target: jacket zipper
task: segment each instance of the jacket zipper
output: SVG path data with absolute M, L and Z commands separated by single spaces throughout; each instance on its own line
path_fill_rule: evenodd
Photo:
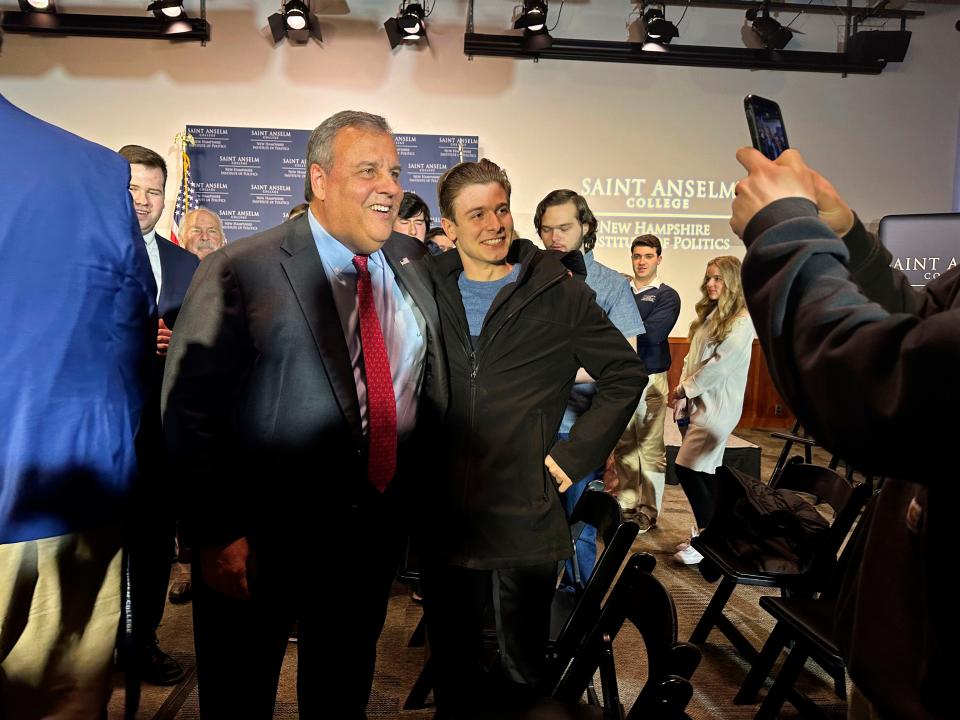
M 460 342 L 470 362 L 470 406 L 469 417 L 470 437 L 467 450 L 467 459 L 472 458 L 472 452 L 474 431 L 477 388 L 477 377 L 479 370 L 479 364 L 475 350 L 468 350 L 461 336 Z M 565 272 L 546 281 L 542 285 L 535 289 L 523 303 L 508 314 L 502 323 L 497 327 L 484 347 L 489 347 L 500 331 L 513 317 L 547 289 L 570 276 Z M 465 480 L 463 487 L 462 506 L 466 511 L 470 485 L 470 474 L 472 466 L 468 461 Z

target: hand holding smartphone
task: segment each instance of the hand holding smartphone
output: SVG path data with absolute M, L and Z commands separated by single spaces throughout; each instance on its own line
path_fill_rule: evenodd
M 755 95 L 747 95 L 744 100 L 744 105 L 749 129 L 753 146 L 770 160 L 774 160 L 785 150 L 789 148 L 783 120 L 779 105 L 774 101 Z

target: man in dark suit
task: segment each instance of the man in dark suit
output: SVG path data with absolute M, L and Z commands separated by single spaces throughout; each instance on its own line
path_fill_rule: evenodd
M 159 315 L 156 352 L 152 364 L 141 427 L 137 437 L 137 447 L 140 472 L 134 514 L 128 531 L 133 591 L 135 597 L 136 649 L 134 657 L 124 661 L 134 664 L 142 679 L 153 684 L 168 685 L 178 683 L 185 674 L 178 662 L 159 648 L 156 631 L 162 619 L 174 549 L 175 523 L 175 497 L 172 478 L 167 461 L 160 417 L 160 393 L 167 350 L 178 313 L 198 262 L 197 257 L 157 234 L 156 227 L 164 208 L 164 197 L 167 169 L 162 157 L 150 149 L 136 145 L 126 145 L 118 151 L 131 164 L 130 192 L 158 290 L 157 302 Z
M 398 564 L 414 484 L 423 480 L 417 447 L 446 405 L 446 371 L 437 340 L 438 314 L 423 271 L 415 261 L 425 253 L 422 243 L 391 231 L 402 197 L 396 148 L 384 118 L 359 112 L 340 112 L 316 127 L 308 143 L 306 193 L 311 207 L 305 215 L 221 249 L 204 260 L 185 301 L 171 346 L 164 385 L 164 425 L 179 474 L 187 488 L 194 562 L 194 621 L 201 713 L 204 718 L 271 718 L 290 623 L 299 621 L 298 698 L 302 717 L 363 718 L 371 690 L 377 640 L 385 619 L 389 589 Z

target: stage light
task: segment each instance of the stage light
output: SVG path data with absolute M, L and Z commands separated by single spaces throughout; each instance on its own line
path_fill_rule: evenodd
M 527 52 L 537 52 L 551 48 L 554 40 L 545 26 L 541 26 L 539 30 L 525 30 L 521 43 L 521 48 Z
M 319 22 L 316 17 L 311 11 L 307 3 L 302 0 L 287 0 L 283 3 L 282 11 L 268 17 L 268 22 L 274 42 L 279 44 L 285 37 L 295 44 L 306 44 L 312 36 L 318 41 L 322 41 L 322 35 L 319 28 Z
M 643 23 L 646 43 L 667 44 L 674 38 L 680 36 L 675 24 L 665 19 L 663 4 L 643 4 Z
M 183 0 L 156 0 L 147 6 L 147 11 L 152 12 L 157 18 L 165 20 L 173 20 L 184 16 Z
M 408 3 L 404 0 L 399 9 L 396 17 L 392 17 L 385 21 L 384 26 L 392 50 L 404 42 L 416 43 L 426 38 L 425 18 L 426 14 L 422 5 L 418 3 Z
M 523 29 L 532 33 L 539 33 L 545 29 L 546 19 L 548 9 L 547 4 L 544 0 L 524 0 L 522 11 L 513 25 L 514 29 Z
M 309 11 L 305 4 L 299 0 L 291 0 L 284 4 L 283 13 L 285 23 L 287 28 L 293 30 L 302 30 L 306 28 L 308 24 L 307 17 Z
M 524 0 L 521 12 L 513 25 L 514 29 L 523 29 L 524 33 L 521 42 L 521 49 L 526 52 L 536 52 L 552 48 L 553 40 L 546 25 L 548 8 L 547 3 L 543 0 Z
M 761 16 L 756 9 L 752 8 L 746 11 L 746 18 L 751 21 L 753 31 L 767 49 L 782 49 L 789 43 L 793 36 L 793 31 L 781 25 L 776 19 L 769 17 L 769 7 L 765 5 Z
M 22 12 L 37 13 L 56 13 L 56 9 L 53 0 L 19 0 L 19 5 Z
M 405 7 L 397 19 L 398 25 L 400 29 L 405 35 L 405 39 L 414 40 L 418 40 L 424 32 L 424 11 L 422 6 L 416 2 Z

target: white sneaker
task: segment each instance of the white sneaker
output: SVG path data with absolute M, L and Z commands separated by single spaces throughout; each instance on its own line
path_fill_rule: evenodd
M 696 549 L 691 546 L 689 546 L 684 549 L 675 553 L 672 558 L 678 563 L 685 565 L 693 565 L 697 564 L 703 560 L 703 556 Z
M 677 554 L 686 550 L 690 547 L 690 540 L 677 544 L 675 547 Z M 691 539 L 699 536 L 699 530 L 695 525 L 691 529 Z

